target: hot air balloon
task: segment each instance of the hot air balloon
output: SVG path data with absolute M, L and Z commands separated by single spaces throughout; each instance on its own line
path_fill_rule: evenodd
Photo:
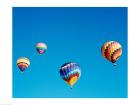
M 103 45 L 101 49 L 102 55 L 102 56 L 108 60 L 113 63 L 114 66 L 116 66 L 116 63 L 115 63 L 119 58 L 122 54 L 122 48 L 120 44 L 118 42 L 114 41 L 111 41 L 107 42 Z
M 20 57 L 17 61 L 17 65 L 21 72 L 23 72 L 27 69 L 30 64 L 30 62 L 28 58 L 24 57 Z
M 47 48 L 47 45 L 45 43 L 39 42 L 41 43 L 37 43 L 36 48 L 37 51 L 40 55 L 46 52 Z
M 77 81 L 80 77 L 81 75 L 81 69 L 79 65 L 77 63 L 69 62 L 70 63 L 65 63 L 65 64 L 61 66 L 60 71 L 60 75 L 65 82 L 69 84 L 68 85 L 72 88 L 73 86 Z

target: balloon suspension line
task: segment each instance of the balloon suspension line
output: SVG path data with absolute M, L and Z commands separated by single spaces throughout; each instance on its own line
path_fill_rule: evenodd
M 117 64 L 115 63 L 113 63 L 113 66 L 117 66 Z

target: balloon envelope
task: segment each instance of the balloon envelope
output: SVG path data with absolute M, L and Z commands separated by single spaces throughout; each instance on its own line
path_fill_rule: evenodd
M 24 57 L 20 57 L 17 61 L 17 65 L 21 72 L 23 72 L 27 69 L 30 64 L 30 62 L 28 58 Z
M 120 44 L 121 43 L 119 43 L 115 41 L 110 41 L 106 42 L 102 47 L 101 50 L 102 56 L 111 62 L 114 63 L 117 61 L 122 54 L 122 48 Z
M 77 81 L 80 77 L 81 75 L 81 70 L 80 66 L 76 63 L 71 62 L 69 63 L 65 63 L 65 64 L 61 66 L 60 71 L 60 75 L 64 81 L 68 83 L 72 89 L 73 86 Z
M 37 51 L 40 55 L 46 52 L 47 48 L 47 45 L 45 43 L 39 42 L 41 43 L 37 43 L 36 48 Z

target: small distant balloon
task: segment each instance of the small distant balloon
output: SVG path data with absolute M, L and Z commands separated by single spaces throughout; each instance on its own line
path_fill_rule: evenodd
M 20 57 L 17 61 L 17 65 L 21 72 L 23 72 L 29 67 L 30 63 L 29 59 L 25 57 Z
M 102 56 L 114 64 L 114 66 L 116 66 L 115 62 L 119 59 L 122 54 L 122 49 L 121 44 L 115 41 L 109 41 L 107 42 L 102 46 L 101 50 Z
M 71 62 L 67 63 L 65 63 L 65 64 L 61 66 L 60 71 L 60 75 L 65 82 L 69 84 L 68 85 L 72 88 L 73 86 L 77 81 L 80 77 L 81 75 L 81 69 L 79 65 L 79 64 Z
M 37 52 L 41 55 L 46 52 L 47 49 L 47 45 L 45 43 L 39 42 L 41 43 L 37 43 L 36 48 Z

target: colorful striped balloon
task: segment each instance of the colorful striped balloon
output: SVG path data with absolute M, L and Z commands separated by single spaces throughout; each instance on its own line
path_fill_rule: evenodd
M 64 81 L 65 81 L 70 85 L 71 89 L 73 86 L 77 81 L 80 77 L 81 75 L 81 70 L 80 66 L 76 63 L 68 62 L 70 63 L 65 63 L 65 64 L 61 66 L 60 73 L 60 75 Z
M 30 64 L 30 62 L 28 58 L 24 57 L 20 57 L 17 61 L 17 65 L 21 72 L 23 72 L 27 69 Z
M 47 45 L 45 43 L 39 42 L 41 43 L 37 43 L 36 48 L 37 51 L 40 55 L 46 52 L 47 48 Z
M 108 42 L 107 42 L 103 45 L 101 49 L 102 55 L 103 57 L 110 61 L 115 65 L 115 63 L 119 58 L 122 54 L 122 48 L 120 44 L 118 42 L 114 41 L 110 41 Z

